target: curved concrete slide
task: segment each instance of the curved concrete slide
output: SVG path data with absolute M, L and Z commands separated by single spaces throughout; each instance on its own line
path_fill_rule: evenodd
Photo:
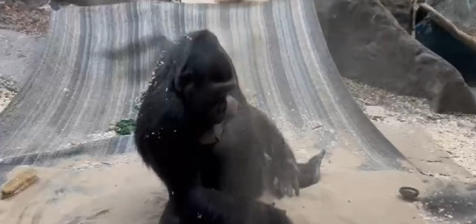
M 70 6 L 53 13 L 50 31 L 45 52 L 38 63 L 26 67 L 30 74 L 22 89 L 7 108 L 0 114 L 0 156 L 4 167 L 22 164 L 46 165 L 55 163 L 59 158 L 79 154 L 86 154 L 101 157 L 111 154 L 129 152 L 135 148 L 131 136 L 113 137 L 103 134 L 111 124 L 121 119 L 136 116 L 135 101 L 147 84 L 159 55 L 171 40 L 190 31 L 207 28 L 214 32 L 231 56 L 235 64 L 241 84 L 249 99 L 277 121 L 287 137 L 296 138 L 311 138 L 319 148 L 329 149 L 341 147 L 352 149 L 366 161 L 362 169 L 374 170 L 404 169 L 407 160 L 375 127 L 362 112 L 346 89 L 331 57 L 321 30 L 313 1 L 299 0 L 295 1 L 274 1 L 267 3 L 204 5 L 140 2 L 82 8 Z

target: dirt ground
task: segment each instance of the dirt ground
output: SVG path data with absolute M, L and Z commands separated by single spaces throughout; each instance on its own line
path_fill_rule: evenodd
M 49 25 L 50 12 L 48 7 L 42 7 L 47 4 L 49 0 L 0 0 L 0 29 L 6 29 L 21 32 L 28 34 L 35 35 L 41 35 L 47 33 Z
M 0 201 L 0 219 L 1 223 L 36 224 L 63 224 L 67 223 L 110 224 L 122 223 L 157 224 L 167 198 L 163 187 L 151 171 L 147 170 L 136 156 L 112 158 L 108 161 L 88 161 L 66 163 L 58 168 L 38 168 L 40 181 L 24 192 L 6 201 Z M 277 206 L 284 209 L 296 224 L 328 223 L 341 224 L 368 223 L 386 223 L 390 224 L 405 223 L 424 223 L 424 217 L 420 215 L 418 207 L 398 199 L 398 189 L 403 183 L 422 189 L 426 186 L 422 180 L 412 174 L 394 171 L 378 172 L 360 172 L 355 169 L 361 163 L 357 157 L 337 148 L 331 157 L 325 163 L 321 182 L 302 191 L 301 197 L 276 201 Z M 269 198 L 262 199 L 270 202 Z

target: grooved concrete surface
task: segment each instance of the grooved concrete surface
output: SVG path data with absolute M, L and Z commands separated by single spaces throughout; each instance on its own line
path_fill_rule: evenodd
M 122 153 L 135 150 L 131 136 L 113 137 L 103 134 L 111 124 L 122 118 L 135 117 L 134 101 L 147 84 L 158 57 L 170 40 L 193 30 L 207 28 L 215 33 L 234 61 L 242 87 L 250 101 L 257 105 L 276 121 L 287 137 L 296 138 L 309 137 L 321 148 L 329 149 L 343 147 L 355 150 L 366 162 L 365 169 L 380 170 L 401 169 L 406 160 L 388 141 L 363 114 L 343 84 L 329 52 L 321 30 L 313 1 L 304 0 L 288 1 L 277 0 L 265 3 L 195 5 L 151 2 L 139 2 L 82 8 L 70 6 L 53 13 L 51 28 L 44 53 L 35 65 L 27 65 L 29 77 L 21 90 L 8 107 L 0 115 L 0 156 L 3 165 L 32 164 L 50 164 L 62 157 L 84 153 L 99 157 L 114 153 Z

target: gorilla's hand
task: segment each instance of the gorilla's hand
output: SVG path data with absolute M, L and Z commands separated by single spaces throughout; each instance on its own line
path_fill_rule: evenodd
M 283 161 L 273 161 L 274 165 L 275 166 L 279 166 L 274 168 L 275 175 L 274 186 L 277 192 L 276 192 L 278 197 L 281 198 L 285 196 L 291 197 L 294 195 L 299 196 L 300 192 L 299 179 L 299 171 L 297 163 L 294 158 L 288 158 Z

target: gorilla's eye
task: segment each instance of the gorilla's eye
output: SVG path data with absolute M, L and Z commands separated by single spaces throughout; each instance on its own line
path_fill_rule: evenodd
M 217 83 L 222 83 L 228 81 L 230 79 L 227 75 L 223 75 L 223 73 L 211 72 L 213 73 L 210 73 L 209 77 L 212 82 Z

